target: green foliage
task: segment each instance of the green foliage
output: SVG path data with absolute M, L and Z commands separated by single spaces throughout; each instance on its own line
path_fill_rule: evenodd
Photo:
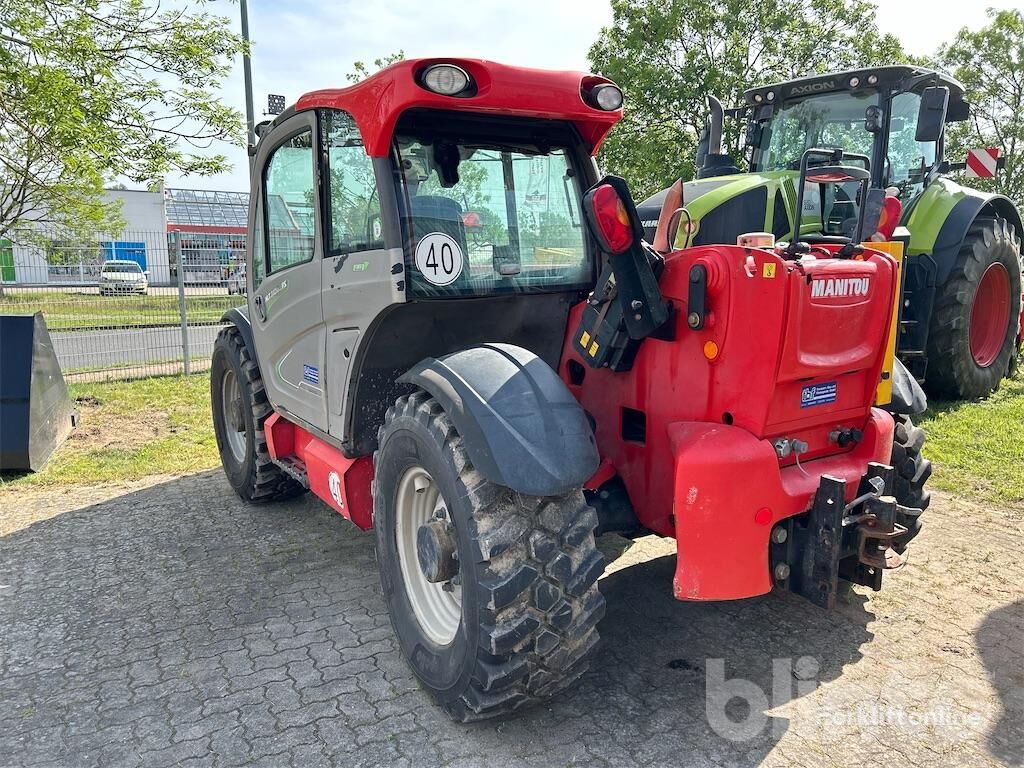
M 738 103 L 744 90 L 757 85 L 807 74 L 907 60 L 896 37 L 880 34 L 873 20 L 876 6 L 868 0 L 782 0 L 767 2 L 741 0 L 612 0 L 613 23 L 590 49 L 592 67 L 625 87 L 626 117 L 603 146 L 601 160 L 605 169 L 628 177 L 638 201 L 668 185 L 679 176 L 692 177 L 697 140 L 707 113 L 706 95 L 715 95 L 727 106 Z M 739 126 L 726 123 L 725 148 L 736 156 L 739 144 Z
M 404 51 L 400 49 L 397 53 L 393 53 L 376 59 L 373 62 L 372 68 L 361 61 L 354 61 L 351 73 L 346 74 L 346 79 L 351 83 L 356 83 L 364 79 L 379 70 L 405 59 Z
M 1007 166 L 993 179 L 964 179 L 965 183 L 973 187 L 1006 195 L 1024 207 L 1024 13 L 1019 10 L 997 10 L 989 9 L 989 25 L 975 32 L 963 27 L 951 44 L 940 49 L 937 56 L 938 64 L 949 71 L 963 84 L 972 107 L 972 119 L 966 122 L 952 125 L 947 134 L 946 156 L 953 162 L 962 161 L 969 149 L 993 146 L 1001 148 Z
M 72 230 L 118 228 L 118 207 L 102 200 L 103 184 L 121 177 L 145 184 L 174 171 L 189 174 L 212 174 L 228 169 L 225 156 L 198 153 L 220 138 L 242 143 L 244 132 L 239 113 L 219 103 L 212 95 L 228 72 L 233 57 L 245 48 L 242 39 L 231 31 L 228 18 L 206 12 L 202 0 L 186 9 L 152 7 L 144 0 L 6 0 L 0 4 L 0 235 L 11 232 L 21 221 L 43 216 Z

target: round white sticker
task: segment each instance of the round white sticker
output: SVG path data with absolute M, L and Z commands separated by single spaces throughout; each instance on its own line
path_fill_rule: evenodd
M 341 482 L 339 474 L 335 471 L 331 471 L 329 475 L 329 489 L 332 497 L 340 509 L 345 506 L 344 505 L 341 493 Z
M 449 285 L 457 279 L 463 270 L 464 260 L 462 251 L 457 241 L 446 233 L 432 232 L 423 237 L 417 245 L 415 255 L 416 267 L 431 284 L 442 286 Z

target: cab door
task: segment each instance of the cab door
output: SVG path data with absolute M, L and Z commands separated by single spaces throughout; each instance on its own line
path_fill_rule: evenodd
M 365 340 L 365 331 L 388 306 L 405 300 L 403 254 L 400 244 L 391 166 L 386 158 L 371 158 L 366 153 L 358 126 L 348 112 L 326 108 L 319 113 L 324 206 L 324 257 L 322 263 L 322 301 L 326 339 L 326 368 L 325 385 L 330 436 L 345 442 L 349 439 L 348 428 L 352 407 L 349 396 L 354 361 Z
M 321 294 L 322 239 L 316 234 L 321 231 L 315 113 L 307 112 L 295 115 L 275 128 L 269 142 L 261 142 L 256 157 L 250 211 L 250 230 L 249 309 L 261 371 L 271 404 L 277 409 L 316 429 L 327 431 L 327 409 L 323 382 L 325 334 Z

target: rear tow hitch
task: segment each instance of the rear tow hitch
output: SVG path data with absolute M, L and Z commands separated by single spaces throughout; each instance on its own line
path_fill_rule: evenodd
M 822 476 L 808 514 L 782 520 L 771 535 L 771 565 L 776 585 L 794 591 L 821 607 L 834 608 L 840 579 L 871 587 L 874 591 L 880 590 L 883 571 L 902 567 L 908 561 L 905 552 L 899 551 L 901 539 L 909 530 L 896 520 L 916 520 L 922 510 L 900 506 L 892 495 L 893 470 L 891 466 L 871 462 L 860 482 L 857 495 L 851 503 L 846 503 L 846 481 L 827 475 Z

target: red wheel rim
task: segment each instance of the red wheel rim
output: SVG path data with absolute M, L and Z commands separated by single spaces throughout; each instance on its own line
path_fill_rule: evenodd
M 1002 349 L 1006 337 L 1010 314 L 1010 283 L 1008 271 L 1003 264 L 996 262 L 987 267 L 977 288 L 972 308 L 969 332 L 971 353 L 974 361 L 979 367 L 988 367 L 995 361 Z

